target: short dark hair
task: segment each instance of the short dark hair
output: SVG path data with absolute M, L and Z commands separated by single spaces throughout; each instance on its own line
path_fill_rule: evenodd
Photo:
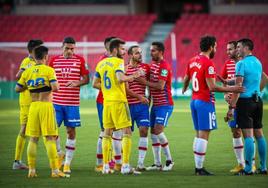
M 161 42 L 152 42 L 152 44 L 150 44 L 157 47 L 157 50 L 164 52 L 165 50 L 164 44 Z
M 75 44 L 76 42 L 73 37 L 65 37 L 63 41 L 63 44 L 67 43 L 68 44 Z
M 105 45 L 113 39 L 118 38 L 114 36 L 110 36 L 106 38 L 105 37 L 104 44 Z
M 214 47 L 216 42 L 216 37 L 208 35 L 204 35 L 206 36 L 201 37 L 200 42 L 200 48 L 201 52 L 206 52 L 208 51 L 210 47 Z
M 27 46 L 27 50 L 28 48 L 29 53 L 32 53 L 34 48 L 35 48 L 43 44 L 43 41 L 38 39 L 31 39 L 33 40 L 29 40 Z
M 133 53 L 133 48 L 138 48 L 140 46 L 136 45 L 131 46 L 128 50 L 128 55 L 132 55 Z
M 40 47 L 36 47 L 34 50 L 34 56 L 36 60 L 41 60 L 46 56 L 44 55 L 48 55 L 48 48 L 44 46 L 38 46 Z
M 230 41 L 226 44 L 230 44 L 234 45 L 235 49 L 237 46 L 237 41 Z
M 120 45 L 121 44 L 125 44 L 125 40 L 124 42 L 123 40 L 119 38 L 114 38 L 116 39 L 113 39 L 110 41 L 109 50 L 111 53 L 116 47 L 117 49 Z
M 237 43 L 242 43 L 243 46 L 247 46 L 251 52 L 254 48 L 254 44 L 252 40 L 248 38 L 244 38 L 239 40 L 238 39 Z

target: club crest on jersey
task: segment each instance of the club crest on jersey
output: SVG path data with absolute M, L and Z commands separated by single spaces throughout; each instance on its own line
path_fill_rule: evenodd
M 208 69 L 208 73 L 212 75 L 213 74 L 215 74 L 214 69 L 213 65 L 212 67 L 211 65 Z
M 167 77 L 166 76 L 168 75 L 168 71 L 166 69 L 162 69 L 161 72 L 161 76 Z
M 71 68 L 69 68 L 65 67 L 67 68 L 63 68 L 61 69 L 62 75 L 63 77 L 67 78 L 71 72 Z

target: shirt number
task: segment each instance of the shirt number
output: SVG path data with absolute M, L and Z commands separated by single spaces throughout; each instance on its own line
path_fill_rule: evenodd
M 195 92 L 199 91 L 199 83 L 197 77 L 196 78 L 197 72 L 194 72 L 192 78 L 192 87 Z
M 109 77 L 107 75 L 108 71 L 105 71 L 104 76 L 104 85 L 106 89 L 110 89 L 111 87 L 111 81 Z
M 45 83 L 45 82 L 44 78 L 38 78 L 35 80 L 28 80 L 27 83 L 28 86 L 35 87 L 40 85 L 44 85 Z

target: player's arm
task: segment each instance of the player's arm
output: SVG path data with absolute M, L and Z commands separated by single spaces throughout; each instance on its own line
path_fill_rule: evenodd
M 235 85 L 237 86 L 223 87 L 216 84 L 215 78 L 206 78 L 206 82 L 208 86 L 210 91 L 213 92 L 229 92 L 240 93 L 244 91 L 244 88 L 241 86 Z
M 164 90 L 166 82 L 165 80 L 161 80 L 161 79 L 157 82 L 151 82 L 142 78 L 139 78 L 138 81 L 143 84 L 152 88 L 159 90 Z
M 185 75 L 183 83 L 182 94 L 184 94 L 188 88 L 189 86 L 190 81 L 190 77 L 187 75 Z
M 18 92 L 22 92 L 27 89 L 27 88 L 25 80 L 24 75 L 23 73 L 22 75 L 18 81 L 15 87 L 15 91 Z
M 82 75 L 80 80 L 78 81 L 70 81 L 66 83 L 66 86 L 69 87 L 80 87 L 89 83 L 89 75 Z
M 98 89 L 100 90 L 101 88 L 101 81 L 100 77 L 94 76 L 92 86 L 93 88 Z
M 24 71 L 24 69 L 20 69 L 17 73 L 15 77 L 16 77 L 16 80 L 19 80 L 21 76 Z
M 149 104 L 149 100 L 145 97 L 134 92 L 130 89 L 129 88 L 128 82 L 125 83 L 126 87 L 126 91 L 127 95 L 132 96 L 130 97 L 137 98 L 141 103 L 145 104 Z
M 127 82 L 132 81 L 137 78 L 144 74 L 145 73 L 141 70 L 139 70 L 137 71 L 131 75 L 128 76 L 126 75 L 121 71 L 116 71 L 116 76 L 119 83 Z
M 260 91 L 262 91 L 267 84 L 268 82 L 268 77 L 266 73 L 264 72 L 263 71 L 262 75 L 260 87 Z
M 230 104 L 230 108 L 235 108 L 237 101 L 240 95 L 239 93 L 234 93 L 232 96 L 231 100 L 229 106 Z M 244 79 L 245 78 L 241 76 L 237 76 L 236 79 L 236 86 L 242 86 L 242 84 Z
M 59 85 L 57 81 L 58 80 L 54 80 L 56 81 L 50 82 L 51 90 L 53 92 L 55 92 L 59 90 Z

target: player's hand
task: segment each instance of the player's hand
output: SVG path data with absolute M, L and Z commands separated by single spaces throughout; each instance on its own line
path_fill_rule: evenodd
M 242 86 L 231 86 L 233 87 L 229 87 L 231 88 L 231 92 L 238 93 L 240 93 L 245 92 L 245 88 Z
M 137 70 L 134 74 L 134 78 L 139 78 L 137 77 L 144 76 L 145 75 L 145 71 L 141 68 Z
M 225 122 L 227 122 L 231 120 L 232 118 L 233 120 L 234 114 L 234 109 L 229 109 L 226 115 L 226 117 L 224 117 Z
M 139 101 L 143 104 L 149 104 L 149 101 L 146 97 L 139 95 Z
M 231 100 L 231 93 L 226 93 L 225 95 L 224 93 L 224 98 L 227 103 L 230 104 Z
M 135 79 L 136 80 L 140 83 L 144 85 L 146 85 L 147 80 L 143 78 L 140 77 Z
M 80 87 L 80 81 L 71 81 L 67 82 L 65 86 L 68 87 Z

